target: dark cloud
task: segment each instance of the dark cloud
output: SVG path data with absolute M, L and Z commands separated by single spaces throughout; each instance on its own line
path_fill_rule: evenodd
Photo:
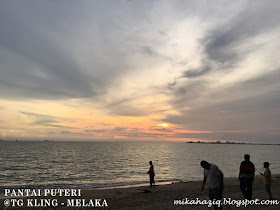
M 278 12 L 280 8 L 280 3 L 274 1 L 270 4 L 266 2 L 260 2 L 248 1 L 246 6 L 238 13 L 234 17 L 229 20 L 223 25 L 209 32 L 207 36 L 202 40 L 202 45 L 205 46 L 205 51 L 210 59 L 222 64 L 233 65 L 237 64 L 239 60 L 244 58 L 250 49 L 245 52 L 238 51 L 236 48 L 244 44 L 256 36 L 264 34 L 273 29 L 280 23 L 277 21 L 280 17 L 280 13 Z M 251 47 L 252 48 L 256 47 L 253 44 Z
M 279 130 L 280 120 L 280 110 L 278 104 L 280 103 L 280 99 L 277 87 L 274 91 L 270 91 L 269 94 L 254 95 L 254 96 L 244 98 L 229 100 L 237 94 L 233 92 L 228 95 L 228 99 L 218 103 L 210 104 L 205 104 L 204 106 L 194 107 L 190 110 L 182 112 L 180 116 L 171 115 L 164 119 L 163 120 L 169 123 L 179 124 L 187 126 L 190 129 L 198 130 L 221 131 L 247 131 L 254 132 L 259 131 L 263 132 L 268 131 L 275 131 Z M 248 83 L 249 86 L 253 84 Z
M 0 11 L 0 23 L 1 27 L 0 36 L 0 58 L 1 68 L 0 72 L 1 76 L 0 87 L 3 91 L 1 91 L 0 97 L 5 98 L 59 99 L 62 98 L 91 98 L 96 96 L 105 94 L 107 88 L 127 70 L 123 49 L 124 46 L 123 41 L 127 38 L 124 37 L 125 29 L 117 30 L 114 19 L 118 19 L 119 10 L 124 5 L 120 4 L 109 4 L 87 1 L 79 3 L 75 1 L 63 1 L 55 3 L 51 1 L 44 2 L 30 1 L 16 1 L 14 2 L 1 2 Z
M 56 117 L 48 115 L 39 114 L 28 112 L 19 112 L 19 113 L 24 115 L 30 119 L 32 120 L 31 126 L 32 125 L 38 125 L 47 127 L 58 128 L 73 128 L 75 127 L 65 126 L 58 125 L 58 124 L 66 121 L 66 119 L 58 117 Z
M 112 129 L 88 129 L 84 130 L 85 132 L 90 133 L 109 133 L 113 134 L 118 133 L 123 133 L 121 132 L 125 133 L 127 130 L 127 128 L 123 127 L 116 127 Z
M 75 62 L 61 47 L 48 37 L 48 33 L 45 34 L 43 27 L 46 25 L 40 25 L 41 16 L 31 16 L 36 14 L 41 10 L 46 13 L 46 10 L 39 8 L 37 4 L 32 5 L 29 9 L 29 13 L 25 14 L 26 4 L 20 10 L 19 5 L 11 3 L 6 5 L 2 2 L 0 14 L 0 23 L 1 27 L 0 38 L 0 49 L 1 75 L 0 88 L 2 89 L 0 97 L 15 97 L 48 99 L 61 97 L 82 98 L 93 96 L 96 94 L 93 89 L 91 82 L 92 78 L 82 72 L 80 68 Z M 38 17 L 38 21 L 35 25 L 34 21 Z
M 84 132 L 91 133 L 104 133 L 108 130 L 102 129 L 87 129 L 83 131 L 86 131 Z
M 60 134 L 65 134 L 66 135 L 73 134 L 73 132 L 69 131 L 61 131 Z
M 143 53 L 149 56 L 157 56 L 157 54 L 152 47 L 148 46 L 146 46 L 142 47 L 142 49 Z
M 168 86 L 169 91 L 170 90 L 174 89 L 172 88 L 175 87 L 177 82 L 175 78 L 173 81 L 174 82 L 169 82 L 167 88 Z
M 176 87 L 172 89 L 172 103 L 173 107 L 177 110 L 183 110 L 187 107 L 191 107 L 196 105 L 201 99 L 202 97 L 203 99 L 206 92 L 207 94 L 207 89 L 209 86 L 209 81 L 200 78 L 197 80 L 198 79 L 190 80 L 184 80 L 179 83 L 179 82 L 176 83 L 181 84 Z
M 126 130 L 126 128 L 122 127 L 116 127 L 114 130 L 118 132 L 121 132 Z
M 123 98 L 122 99 L 113 101 L 113 102 L 106 105 L 106 108 L 110 114 L 118 116 L 131 116 L 129 117 L 138 116 L 146 116 L 152 113 L 149 111 L 140 107 L 139 104 L 135 103 L 135 101 L 139 96 L 138 97 L 136 93 L 134 96 Z
M 231 72 L 233 68 L 238 66 L 242 60 L 244 60 L 248 55 L 259 47 L 263 47 L 252 44 L 242 51 L 238 48 L 245 44 L 257 36 L 262 35 L 276 28 L 279 24 L 276 20 L 280 18 L 280 13 L 276 11 L 280 10 L 280 4 L 277 2 L 273 2 L 273 6 L 263 2 L 255 2 L 249 1 L 238 13 L 230 18 L 221 25 L 220 24 L 207 32 L 207 35 L 200 40 L 201 47 L 204 48 L 205 56 L 201 59 L 202 67 L 195 69 L 188 69 L 182 74 L 182 78 L 197 78 L 203 76 L 208 73 L 214 73 L 219 71 L 224 72 Z
M 153 131 L 157 131 L 169 133 L 167 132 L 173 132 L 173 130 L 172 129 L 162 128 L 153 128 L 149 130 Z
M 211 67 L 208 65 L 204 65 L 202 68 L 198 69 L 191 69 L 184 72 L 182 77 L 193 78 L 201 76 L 205 74 L 211 70 Z

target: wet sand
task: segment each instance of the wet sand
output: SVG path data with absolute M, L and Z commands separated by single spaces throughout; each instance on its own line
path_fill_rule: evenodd
M 19 208 L 3 207 L 4 200 L 11 197 L 1 197 L 1 209 L 126 209 L 124 210 L 133 209 L 139 210 L 148 209 L 212 209 L 207 207 L 207 205 L 192 205 L 188 204 L 184 205 L 174 205 L 174 200 L 182 200 L 186 198 L 195 202 L 199 199 L 202 203 L 204 200 L 208 201 L 208 187 L 205 187 L 204 191 L 200 191 L 201 187 L 202 181 L 192 181 L 188 182 L 178 182 L 170 184 L 156 186 L 151 188 L 148 186 L 141 186 L 122 188 L 100 189 L 81 190 L 81 196 L 73 197 L 61 196 L 63 197 L 32 197 L 32 199 L 58 199 L 58 207 L 38 207 L 34 208 L 26 207 L 28 197 L 12 197 L 18 199 L 24 199 L 24 206 Z M 239 187 L 239 182 L 237 178 L 225 178 L 224 182 L 225 186 L 223 196 L 226 199 L 232 199 L 231 202 L 237 202 L 244 198 Z M 269 195 L 265 192 L 261 176 L 256 176 L 253 186 L 253 199 L 267 200 Z M 222 207 L 225 209 L 252 209 L 256 210 L 267 209 L 280 209 L 280 205 L 270 205 L 266 206 L 258 205 L 250 205 L 246 207 L 242 206 L 238 208 L 236 205 L 227 205 Z M 273 182 L 271 188 L 274 199 L 280 201 L 280 175 L 273 175 Z M 102 207 L 67 207 L 67 202 L 71 204 L 80 205 L 95 205 L 99 203 Z M 99 199 L 95 204 L 95 199 Z M 65 203 L 62 207 L 61 203 Z M 34 205 L 34 200 L 32 202 Z

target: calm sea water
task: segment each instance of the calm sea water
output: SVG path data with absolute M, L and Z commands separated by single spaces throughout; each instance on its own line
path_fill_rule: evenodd
M 216 164 L 224 173 L 225 177 L 237 177 L 240 163 L 243 159 L 243 155 L 248 152 L 251 156 L 251 160 L 255 165 L 257 173 L 264 170 L 262 165 L 264 161 L 270 162 L 272 174 L 280 173 L 280 146 L 270 145 L 224 145 L 202 144 L 172 143 L 142 143 L 76 142 L 9 142 L 5 141 L 0 143 L 0 188 L 56 188 L 61 187 L 66 188 L 91 188 L 110 187 L 148 183 L 148 177 L 147 172 L 149 168 L 148 162 L 152 160 L 154 164 L 156 176 L 154 181 L 159 182 L 186 180 L 202 180 L 202 169 L 199 162 L 203 159 Z

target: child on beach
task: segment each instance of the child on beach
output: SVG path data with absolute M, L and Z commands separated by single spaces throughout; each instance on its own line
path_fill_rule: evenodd
M 151 188 L 153 183 L 155 187 L 154 175 L 155 177 L 154 168 L 151 160 L 150 162 L 149 162 L 150 166 L 149 171 L 147 173 L 149 174 L 150 180 L 150 186 Z
M 259 173 L 263 176 L 264 187 L 265 185 L 265 190 L 269 195 L 269 199 L 273 200 L 271 199 L 273 199 L 271 192 L 271 172 L 269 168 L 269 164 L 268 162 L 264 162 L 264 167 L 265 169 L 264 173 L 260 173 L 262 172 Z

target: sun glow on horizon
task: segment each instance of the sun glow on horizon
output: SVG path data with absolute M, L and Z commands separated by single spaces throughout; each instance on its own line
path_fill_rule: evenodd
M 161 123 L 163 124 L 158 124 L 158 126 L 164 127 L 168 127 L 169 125 L 165 123 Z

